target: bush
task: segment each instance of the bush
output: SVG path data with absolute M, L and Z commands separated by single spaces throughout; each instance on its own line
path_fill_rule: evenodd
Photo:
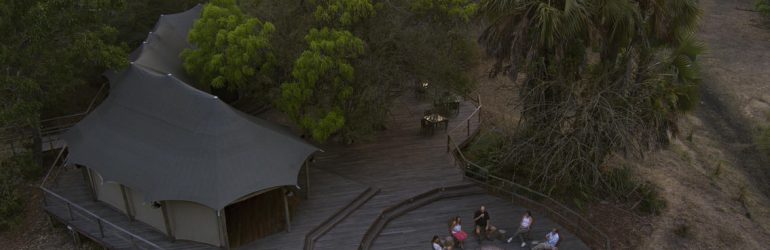
M 770 156 L 770 127 L 767 127 L 762 130 L 757 140 L 757 143 L 761 151 L 765 153 L 769 158 Z
M 770 0 L 757 0 L 756 4 L 755 5 L 755 9 L 764 15 L 769 16 L 770 16 Z
M 27 174 L 33 174 L 27 170 L 34 169 L 30 166 L 35 166 L 34 162 L 29 154 L 18 155 L 7 159 L 0 160 L 0 231 L 5 231 L 19 224 L 21 217 L 19 216 L 23 211 L 23 195 L 20 190 Z
M 467 158 L 481 167 L 492 171 L 496 171 L 507 152 L 506 149 L 504 137 L 497 133 L 491 132 L 486 132 L 479 135 L 467 148 L 464 153 Z

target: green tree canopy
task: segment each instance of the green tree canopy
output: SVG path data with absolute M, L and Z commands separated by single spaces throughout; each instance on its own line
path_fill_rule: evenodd
M 437 20 L 458 19 L 467 22 L 473 18 L 477 12 L 479 5 L 468 0 L 414 0 L 410 2 L 410 7 L 413 12 L 420 14 L 428 14 L 432 19 Z
M 106 11 L 117 7 L 84 4 L 80 1 L 52 1 L 48 0 L 28 1 L 9 0 L 0 3 L 0 30 L 5 36 L 0 42 L 0 102 L 0 125 L 7 124 L 36 127 L 40 114 L 40 109 L 45 105 L 52 105 L 62 100 L 60 96 L 65 92 L 74 90 L 107 68 L 118 68 L 126 65 L 127 46 L 116 41 L 117 30 L 105 24 Z
M 317 20 L 324 22 L 333 26 L 350 26 L 365 19 L 375 15 L 375 7 L 370 0 L 313 0 L 317 5 L 314 15 Z
M 215 88 L 225 88 L 243 91 L 250 95 L 263 95 L 272 87 L 274 68 L 276 60 L 272 50 L 271 37 L 276 28 L 269 22 L 263 22 L 256 18 L 246 16 L 238 7 L 235 0 L 214 0 L 205 6 L 201 17 L 195 24 L 189 34 L 189 41 L 195 45 L 194 49 L 185 50 L 182 54 L 186 71 L 197 78 L 200 84 L 207 84 Z
M 336 132 L 345 125 L 345 110 L 353 92 L 352 83 L 354 79 L 354 68 L 350 61 L 356 58 L 364 53 L 364 42 L 349 32 L 325 28 L 320 30 L 313 28 L 305 38 L 310 47 L 296 60 L 292 74 L 294 81 L 283 84 L 281 88 L 281 96 L 278 102 L 278 107 L 287 114 L 304 129 L 310 132 L 313 138 L 318 141 L 324 141 L 332 134 Z
M 38 172 L 42 167 L 42 156 L 39 131 L 41 112 L 45 109 L 53 109 L 68 101 L 66 97 L 80 89 L 87 83 L 97 81 L 100 74 L 108 68 L 117 69 L 127 65 L 126 55 L 128 50 L 126 45 L 116 41 L 117 31 L 107 24 L 111 13 L 122 8 L 123 1 L 29 0 L 0 0 L 0 33 L 4 34 L 0 42 L 0 136 L 7 136 L 9 132 L 21 137 L 21 142 L 27 144 L 31 141 L 26 138 L 34 138 L 27 149 L 32 152 L 23 152 L 15 157 L 4 159 L 5 155 L 0 155 L 0 223 L 0 229 L 6 228 L 19 219 L 18 215 L 23 209 L 19 190 L 24 182 L 25 172 Z

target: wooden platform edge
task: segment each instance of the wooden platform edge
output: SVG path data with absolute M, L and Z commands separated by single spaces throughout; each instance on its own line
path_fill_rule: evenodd
M 360 250 L 369 250 L 376 239 L 388 223 L 393 220 L 408 212 L 419 208 L 432 202 L 442 199 L 484 193 L 484 189 L 472 190 L 479 187 L 475 184 L 469 183 L 452 186 L 436 188 L 417 195 L 382 210 L 375 221 L 371 224 L 369 228 L 362 238 L 358 248 Z
M 369 186 L 365 191 L 360 194 L 347 205 L 330 216 L 324 221 L 305 235 L 305 241 L 304 250 L 312 250 L 317 239 L 321 237 L 345 219 L 382 190 L 373 188 Z

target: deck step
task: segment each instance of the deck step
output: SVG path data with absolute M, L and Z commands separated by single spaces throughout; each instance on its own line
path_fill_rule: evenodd
M 310 250 L 314 248 L 315 241 L 348 217 L 352 213 L 381 191 L 378 189 L 374 189 L 369 187 L 346 206 L 342 208 L 308 233 L 305 238 L 305 243 L 304 250 Z
M 402 215 L 438 200 L 449 198 L 479 194 L 484 194 L 484 190 L 473 184 L 462 184 L 454 186 L 438 188 L 416 195 L 390 207 L 386 208 L 381 212 L 376 220 L 372 223 L 367 231 L 364 235 L 358 248 L 360 250 L 368 250 L 380 233 L 387 225 L 392 220 Z

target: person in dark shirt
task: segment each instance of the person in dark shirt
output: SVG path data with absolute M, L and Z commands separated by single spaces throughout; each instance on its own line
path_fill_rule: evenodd
M 475 231 L 476 235 L 480 238 L 478 239 L 481 240 L 481 235 L 482 229 L 485 236 L 488 240 L 488 234 L 493 231 L 494 231 L 494 227 L 490 223 L 491 218 L 483 205 L 474 213 Z

